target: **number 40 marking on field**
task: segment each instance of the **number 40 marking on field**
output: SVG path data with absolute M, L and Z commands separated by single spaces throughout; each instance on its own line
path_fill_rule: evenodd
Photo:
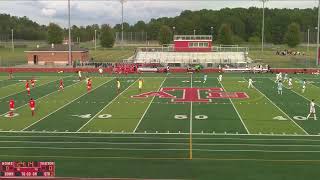
M 72 115 L 72 116 L 81 118 L 86 119 L 92 118 L 92 114 L 85 114 L 83 115 Z M 100 119 L 107 119 L 112 117 L 112 115 L 110 114 L 103 114 L 96 116 Z
M 303 116 L 294 116 L 293 119 L 296 120 L 307 120 L 307 118 Z M 277 116 L 272 119 L 279 120 L 288 120 L 288 119 L 282 116 Z

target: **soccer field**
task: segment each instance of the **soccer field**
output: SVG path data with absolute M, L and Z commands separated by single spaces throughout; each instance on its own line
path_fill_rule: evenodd
M 293 79 L 293 88 L 289 90 L 286 82 L 282 95 L 278 95 L 274 74 L 224 74 L 222 82 L 217 79 L 218 74 L 209 74 L 207 81 L 203 83 L 203 74 L 174 74 L 112 75 L 99 76 L 95 74 L 88 74 L 93 80 L 92 92 L 87 93 L 85 81 L 78 81 L 76 74 L 28 73 L 14 74 L 14 79 L 8 80 L 6 74 L 0 74 L 0 160 L 41 160 L 56 161 L 56 177 L 94 177 L 160 179 L 289 179 L 310 179 L 318 177 L 320 164 L 320 120 L 306 119 L 311 99 L 315 99 L 317 113 L 319 108 L 320 77 L 312 75 L 290 75 Z M 31 97 L 36 100 L 36 115 L 32 116 L 28 105 L 29 97 L 25 90 L 25 79 L 36 78 L 36 87 L 31 89 Z M 16 105 L 14 117 L 8 117 L 8 102 L 14 98 Z M 63 77 L 66 89 L 58 91 L 59 81 Z M 138 78 L 143 78 L 143 89 L 138 91 Z M 302 79 L 307 79 L 306 91 L 302 93 Z M 121 82 L 120 93 L 116 89 L 116 78 Z M 248 88 L 248 81 L 251 76 L 254 88 Z

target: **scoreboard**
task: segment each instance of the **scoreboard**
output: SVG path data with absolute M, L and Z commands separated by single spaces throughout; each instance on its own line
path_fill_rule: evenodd
M 29 162 L 21 161 L 15 161 L 13 162 L 0 162 L 0 177 L 50 177 L 54 177 L 55 175 L 55 162 L 48 162 L 28 161 Z

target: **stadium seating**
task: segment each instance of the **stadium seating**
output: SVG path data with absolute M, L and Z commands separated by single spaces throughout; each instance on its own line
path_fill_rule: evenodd
M 251 61 L 247 56 L 245 52 L 195 52 L 197 53 L 191 52 L 149 52 L 139 51 L 136 55 L 134 61 L 136 63 L 158 63 L 162 64 L 175 63 L 180 63 L 181 65 L 186 64 L 202 64 L 205 66 L 210 63 L 213 64 L 235 64 L 240 63 L 251 62 Z

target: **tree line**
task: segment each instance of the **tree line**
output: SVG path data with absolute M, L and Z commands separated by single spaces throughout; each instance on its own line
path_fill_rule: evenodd
M 209 10 L 205 9 L 197 11 L 184 10 L 179 16 L 173 17 L 164 17 L 152 19 L 148 22 L 140 21 L 132 25 L 124 22 L 124 32 L 146 32 L 148 35 L 147 40 L 158 40 L 162 44 L 170 43 L 173 34 L 184 34 L 188 35 L 193 34 L 195 29 L 196 34 L 209 35 L 213 35 L 215 41 L 224 44 L 237 44 L 243 42 L 259 43 L 261 39 L 262 13 L 262 8 L 250 7 L 252 8 L 226 8 L 218 10 Z M 314 29 L 317 24 L 317 8 L 299 9 L 270 9 L 266 8 L 265 13 L 265 41 L 269 43 L 278 44 L 288 43 L 289 40 L 300 41 L 296 36 L 301 32 L 305 32 L 309 29 Z M 0 37 L 10 34 L 12 27 L 15 31 L 15 36 L 17 39 L 34 40 L 46 40 L 50 43 L 52 42 L 49 33 L 52 27 L 59 29 L 60 33 L 57 43 L 67 36 L 67 29 L 59 27 L 58 25 L 52 23 L 47 26 L 37 24 L 26 17 L 17 17 L 4 14 L 0 14 Z M 105 24 L 101 25 L 94 24 L 86 26 L 72 26 L 72 40 L 83 42 L 93 40 L 95 31 L 97 30 L 98 37 L 103 38 L 101 43 L 107 40 L 112 42 L 102 44 L 105 47 L 112 46 L 114 41 L 115 32 L 121 32 L 121 23 L 111 27 Z M 107 38 L 102 36 L 103 34 L 112 36 Z M 52 36 L 58 35 L 53 33 Z

